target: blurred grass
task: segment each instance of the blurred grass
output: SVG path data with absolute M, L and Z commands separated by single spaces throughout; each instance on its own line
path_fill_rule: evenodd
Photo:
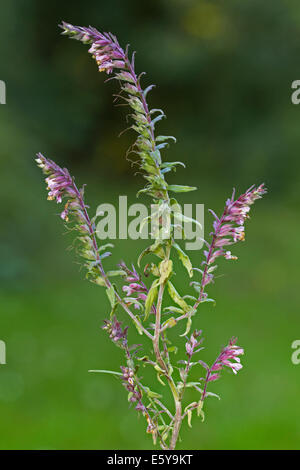
M 145 424 L 128 405 L 125 391 L 114 377 L 89 374 L 87 370 L 102 368 L 118 370 L 122 359 L 100 327 L 108 312 L 107 298 L 102 290 L 83 281 L 83 274 L 66 248 L 71 242 L 56 214 L 57 206 L 46 202 L 46 192 L 40 173 L 33 163 L 33 155 L 39 150 L 69 168 L 79 184 L 88 182 L 87 197 L 92 213 L 101 202 L 117 203 L 119 195 L 128 194 L 128 204 L 135 202 L 135 194 L 143 182 L 140 177 L 133 179 L 133 170 L 123 156 L 132 141 L 131 133 L 115 138 L 124 127 L 124 113 L 112 107 L 111 93 L 116 89 L 110 84 L 105 87 L 84 47 L 60 37 L 56 26 L 62 19 L 79 24 L 91 24 L 118 34 L 122 44 L 129 42 L 137 49 L 137 69 L 148 71 L 144 83 L 158 83 L 150 98 L 152 107 L 163 107 L 169 118 L 160 126 L 161 134 L 175 134 L 179 142 L 165 153 L 165 160 L 183 160 L 188 166 L 170 177 L 170 181 L 198 186 L 200 191 L 182 196 L 181 202 L 203 203 L 219 212 L 234 185 L 240 193 L 253 183 L 266 182 L 270 194 L 256 204 L 246 228 L 246 242 L 233 249 L 239 261 L 220 263 L 216 283 L 210 293 L 218 304 L 203 306 L 194 326 L 203 329 L 206 347 L 201 358 L 211 362 L 232 335 L 239 336 L 239 344 L 245 347 L 244 368 L 237 377 L 227 373 L 210 388 L 222 397 L 221 401 L 207 400 L 205 423 L 193 419 L 193 429 L 183 426 L 181 447 L 188 449 L 300 449 L 299 368 L 291 363 L 291 342 L 299 338 L 299 157 L 299 109 L 290 102 L 291 82 L 299 78 L 300 26 L 300 2 L 273 0 L 272 7 L 259 1 L 217 0 L 208 1 L 184 0 L 142 2 L 115 0 L 100 5 L 98 1 L 64 3 L 58 2 L 42 3 L 35 0 L 13 0 L 1 8 L 0 32 L 1 79 L 7 82 L 7 105 L 0 107 L 1 230 L 0 235 L 0 338 L 7 343 L 7 365 L 0 367 L 1 449 L 133 449 L 152 448 L 151 438 L 145 434 Z M 123 259 L 131 263 L 145 242 L 117 241 L 109 266 Z M 190 252 L 194 265 L 201 262 L 201 253 Z M 188 280 L 178 273 L 174 282 L 179 286 Z M 205 233 L 209 236 L 211 220 L 206 214 Z M 132 341 L 139 341 L 135 333 L 131 332 Z

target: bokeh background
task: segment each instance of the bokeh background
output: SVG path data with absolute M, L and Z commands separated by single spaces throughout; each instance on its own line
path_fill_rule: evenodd
M 233 334 L 245 348 L 244 368 L 237 377 L 226 373 L 211 389 L 222 396 L 221 402 L 211 399 L 206 402 L 206 422 L 194 418 L 192 430 L 183 425 L 181 449 L 300 449 L 300 412 L 299 401 L 300 367 L 291 363 L 291 343 L 300 337 L 299 299 L 299 241 L 300 107 L 291 103 L 291 82 L 300 78 L 300 6 L 297 0 L 275 0 L 271 2 L 228 0 L 77 1 L 2 0 L 0 7 L 0 79 L 7 83 L 7 104 L 0 106 L 1 243 L 0 248 L 0 338 L 7 343 L 7 365 L 0 366 L 0 448 L 6 449 L 152 449 L 151 439 L 145 432 L 145 424 L 128 405 L 125 391 L 114 377 L 88 373 L 89 369 L 118 369 L 123 360 L 120 350 L 114 347 L 100 328 L 109 308 L 104 291 L 86 282 L 68 247 L 71 241 L 58 217 L 56 204 L 47 202 L 44 182 L 33 160 L 35 153 L 41 151 L 69 168 L 79 184 L 88 183 L 87 198 L 93 213 L 100 202 L 117 203 L 119 195 L 127 194 L 129 203 L 135 202 L 135 194 L 145 182 L 136 175 L 124 155 L 134 136 L 129 132 L 117 138 L 125 126 L 125 109 L 112 106 L 112 95 L 117 89 L 114 83 L 105 83 L 83 45 L 60 36 L 57 24 L 63 20 L 81 25 L 90 25 L 117 34 L 122 45 L 130 43 L 137 52 L 136 64 L 139 71 L 147 71 L 143 84 L 157 83 L 150 97 L 151 107 L 162 107 L 169 118 L 160 124 L 161 134 L 175 135 L 179 142 L 164 153 L 167 160 L 182 160 L 188 165 L 170 178 L 173 182 L 198 186 L 199 191 L 182 196 L 181 202 L 202 203 L 218 212 L 234 186 L 241 192 L 252 184 L 265 182 L 269 189 L 268 195 L 256 204 L 246 230 L 246 242 L 234 248 L 240 261 L 220 263 L 217 282 L 210 293 L 218 303 L 203 308 L 194 325 L 204 330 L 206 348 L 201 358 L 210 362 Z M 145 242 L 117 241 L 110 265 L 120 260 L 133 261 Z M 194 265 L 201 263 L 201 253 L 191 252 Z M 206 211 L 206 237 L 210 230 L 211 219 Z M 186 277 L 177 275 L 176 285 L 187 281 Z

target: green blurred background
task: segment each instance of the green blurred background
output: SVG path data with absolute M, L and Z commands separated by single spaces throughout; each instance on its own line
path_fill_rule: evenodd
M 7 344 L 7 365 L 0 366 L 0 448 L 5 449 L 133 449 L 152 448 L 151 438 L 145 434 L 145 420 L 128 407 L 125 390 L 114 377 L 88 374 L 89 369 L 118 369 L 123 358 L 100 328 L 109 308 L 104 291 L 83 280 L 84 276 L 66 248 L 72 243 L 57 215 L 57 205 L 46 202 L 45 184 L 32 158 L 38 150 L 68 167 L 79 183 L 88 183 L 87 199 L 93 213 L 100 202 L 117 203 L 119 195 L 127 194 L 129 203 L 135 202 L 135 194 L 145 182 L 133 172 L 124 155 L 134 136 L 129 132 L 117 139 L 124 126 L 125 110 L 112 106 L 112 95 L 117 89 L 114 83 L 105 84 L 85 46 L 60 36 L 57 24 L 62 20 L 81 25 L 90 25 L 117 34 L 121 44 L 130 43 L 137 52 L 137 70 L 147 72 L 143 84 L 158 84 L 150 96 L 151 107 L 163 107 L 168 117 L 160 126 L 160 133 L 175 135 L 179 142 L 164 153 L 167 160 L 182 160 L 188 165 L 170 178 L 173 182 L 198 186 L 199 191 L 183 196 L 182 202 L 202 203 L 219 212 L 234 185 L 240 193 L 252 184 L 266 182 L 269 194 L 256 204 L 246 230 L 246 242 L 234 248 L 240 261 L 220 263 L 217 282 L 210 292 L 217 301 L 216 306 L 205 306 L 195 321 L 195 326 L 204 330 L 206 348 L 201 357 L 210 362 L 232 335 L 238 336 L 240 344 L 245 347 L 244 368 L 237 376 L 226 374 L 211 389 L 222 396 L 222 401 L 208 400 L 206 404 L 206 422 L 194 419 L 192 430 L 183 425 L 181 449 L 300 449 L 300 367 L 291 363 L 291 343 L 300 337 L 299 300 L 299 241 L 300 107 L 291 104 L 291 82 L 300 78 L 300 6 L 297 0 L 262 2 L 258 0 L 153 0 L 149 2 L 114 0 L 65 1 L 1 0 L 0 78 L 7 84 L 7 104 L 0 106 L 1 241 L 0 286 L 0 338 Z M 146 242 L 117 241 L 110 265 L 120 260 L 133 261 Z M 201 263 L 201 253 L 190 252 L 194 265 Z M 211 218 L 206 212 L 206 237 L 210 230 Z M 177 275 L 176 285 L 188 280 Z

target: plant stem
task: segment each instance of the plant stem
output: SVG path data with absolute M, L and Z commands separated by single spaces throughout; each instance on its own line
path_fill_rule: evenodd
M 169 384 L 174 400 L 175 406 L 175 410 L 173 430 L 170 444 L 169 449 L 174 451 L 178 437 L 182 419 L 181 418 L 182 413 L 181 400 L 176 386 L 170 374 L 169 373 L 169 369 L 161 355 L 159 344 L 160 339 L 161 327 L 161 313 L 163 296 L 165 287 L 165 283 L 162 283 L 160 286 L 156 308 L 156 313 L 155 332 L 153 342 L 154 351 L 158 364 L 164 372 L 166 378 Z M 172 246 L 168 245 L 166 252 L 165 260 L 169 260 L 170 256 L 171 247 Z
M 91 239 L 92 239 L 93 247 L 97 257 L 97 265 L 101 275 L 103 278 L 108 289 L 112 286 L 112 285 L 104 270 L 99 253 L 99 250 L 94 231 L 93 226 L 88 214 L 83 198 L 74 181 L 73 182 L 73 188 L 75 192 L 82 210 L 84 214 L 89 231 Z M 153 340 L 153 337 L 144 327 L 138 320 L 128 307 L 123 301 L 117 292 L 115 290 L 115 295 L 119 304 L 121 305 L 126 312 L 131 318 L 137 326 L 149 339 Z
M 174 424 L 173 431 L 169 448 L 170 450 L 174 450 L 176 446 L 177 441 L 179 434 L 181 424 L 182 420 L 182 410 L 181 403 L 180 399 L 176 399 L 175 402 L 176 410 Z

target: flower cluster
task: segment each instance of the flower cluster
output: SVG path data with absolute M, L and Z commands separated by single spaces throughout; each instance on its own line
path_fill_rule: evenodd
M 129 401 L 133 403 L 137 402 L 136 410 L 141 411 L 145 412 L 146 410 L 145 406 L 142 403 L 142 394 L 140 389 L 137 384 L 135 384 L 134 376 L 134 372 L 131 368 L 127 367 L 121 366 L 121 369 L 123 374 L 121 377 L 124 386 L 129 393 Z
M 109 335 L 109 337 L 113 342 L 118 343 L 122 345 L 127 342 L 127 338 L 128 326 L 123 329 L 122 328 L 122 322 L 118 321 L 115 315 L 114 315 L 112 319 L 113 320 L 104 320 L 104 324 L 102 328 L 103 329 L 107 331 Z
M 116 37 L 109 33 L 101 33 L 94 28 L 91 27 L 87 28 L 74 26 L 63 21 L 61 28 L 64 30 L 62 34 L 67 34 L 76 39 L 86 44 L 93 43 L 89 51 L 95 59 L 98 65 L 100 71 L 105 71 L 108 75 L 112 72 L 114 68 L 121 69 L 125 68 L 125 54 L 118 42 Z
M 142 281 L 140 276 L 133 265 L 131 271 L 123 261 L 119 265 L 120 269 L 124 272 L 124 279 L 127 284 L 122 287 L 123 292 L 125 292 L 127 297 L 126 301 L 129 305 L 133 303 L 133 304 L 136 309 L 140 309 L 141 305 L 139 301 L 145 302 L 146 298 L 147 298 L 148 290 L 146 286 Z
M 56 163 L 49 159 L 46 159 L 40 152 L 37 155 L 36 161 L 38 165 L 42 170 L 45 175 L 48 175 L 45 180 L 47 184 L 48 196 L 48 200 L 52 200 L 56 199 L 57 203 L 61 203 L 63 196 L 65 196 L 76 199 L 76 192 L 74 188 L 73 180 L 66 168 L 64 169 L 60 168 Z M 68 220 L 68 210 L 64 210 L 61 214 L 61 216 L 64 220 Z
M 202 337 L 199 341 L 197 338 L 199 338 L 201 336 L 202 332 L 201 330 L 195 330 L 192 334 L 190 338 L 185 344 L 186 352 L 189 358 L 190 358 L 196 353 L 203 349 L 202 348 L 196 349 L 203 342 L 203 338 Z
M 210 211 L 213 215 L 215 219 L 213 225 L 212 240 L 208 247 L 204 252 L 205 261 L 203 263 L 205 267 L 202 277 L 199 299 L 200 301 L 205 297 L 204 292 L 204 287 L 208 284 L 212 282 L 214 278 L 213 271 L 215 269 L 212 265 L 217 258 L 221 256 L 228 260 L 238 259 L 229 250 L 225 250 L 224 247 L 245 240 L 245 236 L 244 225 L 245 221 L 249 216 L 250 207 L 256 200 L 261 198 L 267 192 L 263 184 L 257 187 L 252 186 L 243 194 L 235 200 L 235 191 L 233 191 L 232 197 L 227 200 L 222 216 L 219 218 L 211 209 Z
M 236 257 L 232 256 L 230 251 L 225 252 L 224 247 L 235 243 L 237 242 L 245 240 L 244 223 L 249 216 L 250 207 L 256 200 L 261 198 L 266 192 L 264 185 L 263 184 L 256 188 L 252 187 L 250 188 L 243 194 L 235 200 L 234 197 L 236 192 L 233 192 L 232 197 L 227 200 L 225 209 L 220 219 L 213 213 L 215 220 L 213 224 L 214 231 L 213 236 L 212 250 L 204 252 L 206 259 L 206 263 L 209 265 L 213 263 L 218 256 L 223 256 L 227 259 L 236 259 Z
M 244 354 L 244 349 L 236 345 L 237 338 L 232 338 L 229 343 L 222 351 L 210 369 L 207 378 L 207 382 L 215 381 L 220 377 L 220 373 L 216 371 L 221 371 L 224 366 L 228 367 L 236 374 L 242 367 L 239 356 Z M 231 362 L 232 359 L 235 362 Z
M 116 37 L 110 33 L 102 33 L 91 27 L 84 27 L 74 26 L 68 23 L 63 22 L 61 26 L 63 33 L 86 44 L 92 44 L 89 51 L 95 59 L 100 72 L 104 71 L 108 74 L 115 72 L 114 78 L 118 80 L 121 85 L 121 94 L 117 95 L 129 105 L 133 112 L 130 116 L 133 120 L 133 124 L 130 128 L 134 130 L 138 136 L 130 151 L 138 155 L 140 168 L 145 171 L 144 176 L 147 181 L 147 186 L 139 192 L 147 193 L 156 199 L 168 199 L 167 192 L 168 186 L 164 177 L 164 173 L 175 169 L 178 162 L 162 164 L 160 150 L 168 145 L 170 139 L 177 141 L 173 136 L 161 136 L 155 137 L 154 131 L 156 122 L 165 117 L 164 113 L 157 109 L 149 110 L 146 98 L 147 94 L 155 85 L 151 85 L 143 90 L 140 83 L 140 76 L 135 73 L 134 64 L 134 53 L 129 59 L 128 50 L 128 46 L 124 51 L 120 46 Z M 169 190 L 179 191 L 183 189 L 177 185 L 170 185 Z M 186 191 L 196 189 L 194 188 L 184 187 Z
M 61 203 L 64 197 L 66 202 L 63 210 L 60 215 L 65 222 L 73 222 L 73 227 L 79 235 L 77 239 L 79 243 L 78 253 L 85 259 L 85 266 L 92 281 L 96 283 L 98 279 L 102 279 L 103 273 L 101 270 L 101 258 L 109 254 L 107 253 L 99 255 L 99 249 L 95 237 L 95 225 L 90 219 L 87 212 L 87 207 L 84 201 L 84 188 L 78 189 L 73 178 L 66 168 L 61 168 L 53 161 L 44 157 L 41 153 L 37 153 L 36 163 L 42 170 L 45 175 L 47 175 L 46 179 L 48 194 L 48 200 L 52 200 L 56 199 L 57 203 Z

